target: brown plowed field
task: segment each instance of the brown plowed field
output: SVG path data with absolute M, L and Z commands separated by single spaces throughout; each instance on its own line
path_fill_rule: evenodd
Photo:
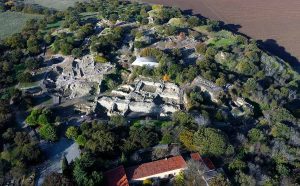
M 162 4 L 170 6 L 175 6 L 185 10 L 192 9 L 193 13 L 200 14 L 205 17 L 222 21 L 228 24 L 240 25 L 241 27 L 238 31 L 256 39 L 264 41 L 269 50 L 287 60 L 292 60 L 296 61 L 298 60 L 292 57 L 294 56 L 300 59 L 300 0 L 141 0 L 144 2 Z

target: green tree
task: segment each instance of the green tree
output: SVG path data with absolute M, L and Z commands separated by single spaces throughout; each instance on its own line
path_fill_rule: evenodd
M 38 124 L 41 125 L 45 125 L 49 124 L 49 120 L 47 115 L 43 113 L 42 114 L 38 116 Z
M 213 186 L 229 186 L 231 185 L 229 181 L 227 179 L 223 174 L 220 174 L 214 177 L 210 180 L 210 185 Z
M 76 139 L 77 140 L 75 140 L 78 145 L 81 146 L 85 146 L 85 145 L 87 141 L 87 140 L 83 135 L 79 135 Z
M 216 79 L 216 85 L 221 86 L 225 86 L 226 82 L 226 81 L 224 76 L 219 77 L 221 78 Z
M 209 59 L 214 59 L 214 58 L 218 51 L 214 48 L 213 47 L 209 47 L 206 49 L 205 56 Z
M 26 118 L 25 122 L 29 125 L 31 126 L 35 126 L 39 124 L 38 122 L 38 118 L 41 113 L 41 110 L 37 109 L 33 109 L 35 110 L 32 110 L 30 115 Z
M 119 115 L 114 115 L 112 116 L 111 116 L 110 120 L 112 124 L 116 125 L 117 126 L 126 126 L 127 122 L 125 118 L 123 116 Z
M 39 134 L 42 135 L 40 136 L 46 140 L 52 141 L 56 141 L 58 138 L 56 131 L 56 130 L 52 125 L 48 124 L 45 125 L 43 125 L 39 130 Z
M 25 65 L 27 69 L 32 70 L 37 69 L 38 68 L 40 64 L 39 65 L 39 61 L 34 58 L 30 57 L 31 58 L 27 58 L 25 62 Z
M 248 133 L 248 136 L 251 142 L 260 142 L 264 140 L 265 140 L 265 136 L 264 136 L 263 132 L 256 128 L 251 129 Z
M 193 143 L 193 135 L 194 135 L 193 131 L 185 130 L 184 130 L 180 133 L 179 138 L 180 142 L 190 151 L 195 151 L 196 149 L 196 148 Z
M 74 48 L 72 51 L 72 55 L 77 58 L 82 56 L 82 50 L 79 48 Z
M 252 76 L 258 72 L 259 71 L 258 67 L 251 62 L 244 60 L 240 62 L 239 62 L 237 66 L 236 67 L 237 71 L 242 74 L 248 75 L 252 75 Z
M 97 130 L 99 131 L 95 131 L 91 136 L 91 139 L 87 140 L 86 145 L 85 143 L 85 148 L 90 150 L 95 153 L 101 153 L 106 152 L 113 151 L 115 146 L 115 139 L 112 133 L 108 131 L 101 130 Z
M 196 16 L 192 16 L 188 18 L 187 21 L 190 26 L 190 27 L 194 27 L 199 25 L 200 21 L 199 18 L 196 17 Z
M 76 182 L 79 186 L 92 186 L 103 185 L 103 177 L 102 173 L 95 170 L 96 164 L 96 163 L 89 155 L 85 154 L 83 155 L 82 155 L 80 159 L 76 159 L 74 164 L 73 175 Z
M 195 123 L 192 117 L 187 113 L 180 111 L 178 111 L 174 113 L 173 116 L 172 120 L 176 123 L 180 125 L 181 126 L 192 129 L 195 129 L 196 128 Z
M 63 175 L 64 174 L 57 173 L 53 172 L 55 173 L 52 173 L 46 176 L 44 181 L 42 185 L 43 186 L 74 186 L 75 184 L 71 179 Z
M 19 82 L 23 83 L 27 83 L 32 82 L 33 78 L 32 74 L 30 72 L 26 71 L 17 75 L 19 76 L 17 77 Z
M 197 53 L 201 54 L 205 54 L 207 49 L 206 44 L 204 43 L 198 43 L 195 47 Z
M 240 170 L 244 170 L 247 166 L 245 162 L 240 159 L 234 159 L 234 160 L 230 162 L 229 167 L 229 169 L 233 171 Z
M 45 43 L 49 45 L 50 44 L 53 42 L 53 36 L 49 33 L 44 36 L 44 41 L 47 42 Z
M 289 139 L 290 135 L 291 135 L 291 131 L 289 127 L 286 125 L 282 123 L 276 123 L 276 124 L 272 126 L 271 130 L 271 134 L 273 137 L 285 139 Z
M 73 140 L 77 139 L 77 138 L 79 134 L 78 128 L 74 126 L 72 126 L 68 128 L 66 132 L 66 137 L 70 139 L 74 139 Z
M 216 156 L 220 156 L 226 154 L 227 151 L 228 153 L 229 144 L 227 136 L 219 130 L 211 128 L 206 128 L 202 127 L 194 134 L 193 139 L 193 144 L 197 150 L 198 151 L 202 154 L 207 154 Z
M 62 42 L 60 46 L 61 53 L 64 55 L 70 55 L 72 50 L 73 50 L 73 48 L 72 44 L 66 42 Z
M 32 36 L 30 36 L 30 37 L 27 41 L 27 49 L 29 52 L 30 53 L 34 55 L 36 55 L 40 53 L 41 51 L 41 47 L 39 45 L 39 41 L 36 37 Z
M 244 85 L 244 88 L 245 92 L 250 93 L 255 91 L 257 86 L 256 80 L 253 78 L 249 78 Z
M 173 139 L 173 136 L 169 133 L 165 133 L 162 137 L 162 138 L 160 143 L 163 144 L 168 144 L 172 143 Z
M 141 148 L 147 148 L 155 145 L 158 144 L 159 141 L 158 134 L 155 129 L 155 126 L 150 124 L 149 125 L 135 126 L 133 126 L 130 128 L 129 137 L 125 142 L 124 146 L 123 147 L 124 151 L 129 152 Z

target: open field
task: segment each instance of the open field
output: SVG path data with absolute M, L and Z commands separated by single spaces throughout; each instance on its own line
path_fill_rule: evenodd
M 26 22 L 27 21 L 34 18 L 38 18 L 42 17 L 40 15 L 26 14 L 18 12 L 2 12 L 4 13 L 0 13 L 0 39 L 2 39 L 8 36 L 21 31 Z
M 300 59 L 300 39 L 299 35 L 300 25 L 300 0 L 254 0 L 250 1 L 242 0 L 174 0 L 170 1 L 164 0 L 142 0 L 143 2 L 163 4 L 171 6 L 175 6 L 185 10 L 193 9 L 193 13 L 200 13 L 202 16 L 217 20 L 223 21 L 227 24 L 231 24 L 232 29 L 238 29 L 238 31 L 256 39 L 262 40 L 269 50 L 285 60 L 295 62 L 300 61 L 292 57 L 294 56 Z
M 45 7 L 52 8 L 59 10 L 64 10 L 68 8 L 69 7 L 73 6 L 75 3 L 76 2 L 80 2 L 89 1 L 87 0 L 26 0 L 26 3 L 33 4 L 38 4 Z

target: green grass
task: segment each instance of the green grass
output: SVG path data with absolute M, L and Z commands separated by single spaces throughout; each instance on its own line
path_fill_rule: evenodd
M 201 26 L 199 26 L 192 28 L 195 30 L 201 33 L 206 34 L 206 35 L 210 34 L 212 34 L 208 31 L 209 27 L 205 25 Z
M 233 39 L 226 38 L 222 38 L 220 39 L 213 39 L 208 43 L 211 45 L 213 45 L 219 48 L 220 47 L 224 47 L 229 46 L 235 44 L 235 40 Z
M 9 11 L 0 13 L 0 39 L 4 39 L 4 38 L 16 33 L 20 32 L 27 21 L 31 19 L 38 18 L 42 18 L 42 15 L 28 14 L 17 12 L 7 12 Z
M 38 4 L 45 7 L 52 8 L 59 10 L 65 10 L 69 7 L 73 6 L 75 3 L 76 2 L 83 2 L 88 0 L 29 0 L 25 2 L 28 2 L 26 3 L 33 4 Z
M 96 18 L 98 14 L 98 12 L 83 12 L 85 13 L 81 13 L 80 15 L 83 20 L 86 20 L 90 18 Z
M 20 83 L 18 86 L 19 89 L 26 89 L 31 88 L 38 87 L 39 83 L 37 82 L 28 82 L 26 83 Z
M 57 21 L 57 22 L 50 24 L 48 24 L 45 31 L 48 31 L 52 29 L 56 29 L 60 27 L 62 22 L 63 21 Z

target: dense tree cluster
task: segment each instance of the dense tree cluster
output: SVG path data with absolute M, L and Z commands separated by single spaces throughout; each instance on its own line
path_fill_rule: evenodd
M 0 183 L 3 183 L 5 177 L 13 176 L 16 180 L 21 178 L 25 175 L 31 173 L 30 166 L 38 163 L 42 161 L 42 154 L 39 148 L 37 141 L 33 140 L 31 136 L 25 132 L 19 131 L 13 128 L 8 128 L 2 135 L 1 141 L 5 144 L 6 148 L 1 152 L 0 161 Z
M 52 124 L 55 122 L 55 119 L 52 112 L 51 111 L 46 109 L 42 110 L 38 109 L 35 109 L 31 111 L 30 115 L 26 118 L 25 122 L 30 126 L 35 127 L 39 127 L 38 131 L 39 131 L 40 136 L 45 139 L 50 141 L 54 141 L 58 139 L 58 138 L 55 125 Z

